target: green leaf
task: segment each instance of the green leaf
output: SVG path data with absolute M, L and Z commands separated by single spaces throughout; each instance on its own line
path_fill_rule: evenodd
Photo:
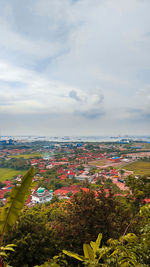
M 120 240 L 122 243 L 124 240 L 127 241 L 129 243 L 136 243 L 138 239 L 136 235 L 132 233 L 128 233 L 127 235 L 121 237 Z
M 90 244 L 90 246 L 92 247 L 94 254 L 94 258 L 98 249 L 99 249 L 102 238 L 102 234 L 100 233 L 98 236 L 96 241 L 95 242 L 91 241 Z
M 91 241 L 90 244 L 90 245 L 92 248 L 95 254 L 96 250 L 95 247 L 96 249 L 96 242 Z
M 7 251 L 11 251 L 15 252 L 15 250 L 13 248 L 9 247 L 1 247 L 0 250 Z
M 112 249 L 107 247 L 103 247 L 99 249 L 98 252 L 99 256 L 98 261 L 98 263 L 100 259 L 107 254 L 108 254 L 108 252 Z
M 7 257 L 7 254 L 4 252 L 0 252 L 0 256 Z
M 84 256 L 85 258 L 90 260 L 91 261 L 95 260 L 94 259 L 94 254 L 92 249 L 90 245 L 88 244 L 83 244 L 83 248 Z
M 77 254 L 73 252 L 64 250 L 62 252 L 68 256 L 72 257 L 80 261 L 84 261 L 84 257 Z
M 96 241 L 96 248 L 97 250 L 100 246 L 102 238 L 102 233 L 99 233 Z
M 111 257 L 119 254 L 120 251 L 117 249 L 108 257 Z
M 49 267 L 51 266 L 56 267 L 54 266 L 59 267 L 59 265 L 55 264 L 57 265 L 50 265 L 50 263 L 46 262 L 45 263 L 39 266 L 40 265 L 33 266 L 36 267 Z
M 9 247 L 16 247 L 18 245 L 14 244 L 9 244 L 5 246 L 6 248 Z
M 11 229 L 17 219 L 20 212 L 24 204 L 25 198 L 31 184 L 33 176 L 34 176 L 34 168 L 31 168 L 24 176 L 22 179 L 22 181 L 21 185 L 17 186 L 15 186 L 12 190 L 10 195 L 7 201 L 5 206 L 4 206 L 0 215 L 0 233 L 2 236 L 3 238 L 4 233 Z

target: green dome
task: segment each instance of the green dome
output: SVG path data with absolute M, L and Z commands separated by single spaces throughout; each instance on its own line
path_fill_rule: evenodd
M 45 192 L 45 188 L 39 187 L 37 191 L 37 193 L 44 193 Z
M 53 190 L 49 190 L 50 193 L 53 193 Z

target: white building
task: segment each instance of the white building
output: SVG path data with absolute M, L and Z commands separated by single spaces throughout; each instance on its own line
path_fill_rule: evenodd
M 90 183 L 92 181 L 93 177 L 94 176 L 90 176 L 81 174 L 82 175 L 75 176 L 75 179 L 81 181 L 85 181 L 87 179 Z
M 51 201 L 51 200 L 53 196 L 53 191 L 51 190 L 49 191 L 44 188 L 41 188 L 41 187 L 36 190 L 38 191 L 33 192 L 33 194 L 31 196 L 31 202 L 34 203 L 44 203 L 50 201 Z

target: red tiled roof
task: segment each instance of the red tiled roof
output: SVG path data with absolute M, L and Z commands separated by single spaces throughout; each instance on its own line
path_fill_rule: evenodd
M 143 200 L 147 203 L 150 203 L 150 199 L 148 198 Z
M 67 176 L 66 175 L 62 175 L 59 177 L 61 181 L 62 180 L 63 180 L 67 178 Z
M 45 170 L 40 170 L 40 173 L 45 173 L 47 171 Z

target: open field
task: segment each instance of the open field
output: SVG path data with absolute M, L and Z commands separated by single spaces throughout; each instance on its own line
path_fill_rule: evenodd
M 10 179 L 14 176 L 17 175 L 21 174 L 22 176 L 26 171 L 15 170 L 8 168 L 0 168 L 0 180 L 1 182 L 7 179 L 9 180 Z
M 134 171 L 134 174 L 139 175 L 146 175 L 150 174 L 150 162 L 145 162 L 141 160 L 139 161 L 138 161 L 128 164 L 124 167 L 124 169 L 132 171 Z
M 149 143 L 145 143 L 147 144 L 144 144 L 144 148 L 146 149 L 150 149 L 150 144 Z
M 24 154 L 14 155 L 10 155 L 9 158 L 22 158 L 27 159 L 39 157 L 42 157 L 42 154 L 38 153 L 32 153 L 30 154 Z
M 101 160 L 95 160 L 88 163 L 90 165 L 97 166 L 95 167 L 102 168 L 106 168 L 111 166 L 117 168 L 118 167 L 119 169 L 121 165 L 122 167 L 122 162 L 113 162 L 109 160 L 105 159 Z
M 98 166 L 102 166 L 106 164 L 107 162 L 107 160 L 105 159 L 103 160 L 97 160 L 89 162 L 90 165 Z

